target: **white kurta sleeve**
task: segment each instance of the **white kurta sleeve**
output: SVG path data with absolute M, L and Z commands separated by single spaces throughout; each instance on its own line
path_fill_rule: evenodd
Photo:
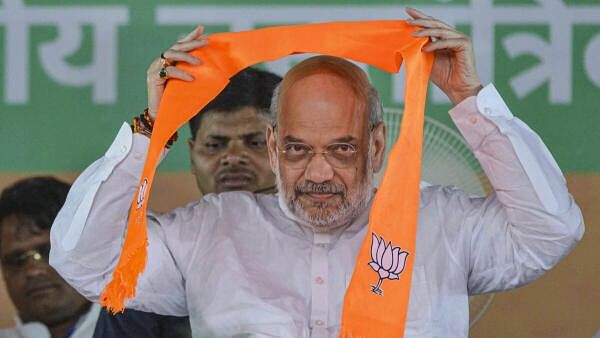
M 460 222 L 449 226 L 450 240 L 461 245 L 456 251 L 465 266 L 470 294 L 504 290 L 523 285 L 537 278 L 550 269 L 573 248 L 585 231 L 580 210 L 567 190 L 566 182 L 556 162 L 537 134 L 511 113 L 493 85 L 488 85 L 475 97 L 468 98 L 450 111 L 450 115 L 475 154 L 492 184 L 495 192 L 486 199 L 468 198 L 458 198 L 449 212 L 463 211 Z
M 62 208 L 56 218 L 51 229 L 51 242 L 50 263 L 61 275 L 67 281 L 82 294 L 92 301 L 97 301 L 100 294 L 111 278 L 121 252 L 131 201 L 136 191 L 149 144 L 149 138 L 138 134 L 132 134 L 129 125 L 124 123 L 113 143 L 104 156 L 88 167 L 75 181 Z M 160 224 L 159 217 L 148 217 L 148 257 L 146 269 L 140 276 L 136 296 L 127 303 L 127 307 L 164 314 L 177 315 L 187 315 L 187 310 L 183 285 L 184 279 L 167 246 L 165 239 L 165 229 L 171 224 Z

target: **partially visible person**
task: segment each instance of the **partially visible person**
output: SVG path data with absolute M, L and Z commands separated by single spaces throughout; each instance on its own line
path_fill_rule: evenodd
M 234 191 L 275 192 L 275 177 L 269 165 L 266 147 L 266 129 L 271 119 L 269 108 L 274 89 L 282 78 L 272 73 L 251 68 L 247 68 L 233 77 L 226 88 L 189 122 L 192 137 L 189 141 L 189 145 L 192 168 L 199 189 L 204 193 Z M 149 74 L 157 73 L 149 70 Z
M 100 308 L 97 304 L 93 305 L 66 283 L 48 263 L 50 247 L 50 226 L 65 201 L 70 185 L 51 177 L 32 177 L 17 182 L 4 190 L 0 196 L 0 260 L 3 274 L 10 298 L 15 305 L 18 313 L 17 326 L 13 328 L 0 330 L 0 338 L 90 338 L 93 332 Z
M 247 68 L 233 77 L 227 87 L 189 122 L 192 137 L 188 142 L 193 173 L 200 191 L 205 194 L 239 190 L 260 193 L 275 192 L 275 177 L 269 165 L 265 138 L 267 126 L 270 120 L 269 107 L 274 89 L 281 80 L 279 76 L 272 73 L 251 68 Z M 149 338 L 156 337 L 181 338 L 192 336 L 188 317 L 165 316 L 149 312 L 127 309 L 122 313 L 114 315 L 102 308 L 93 338 Z M 147 82 L 150 90 L 162 90 L 165 80 L 155 75 L 158 71 L 149 70 Z M 155 116 L 156 108 L 149 99 L 148 114 Z M 150 69 L 158 67 L 161 63 L 159 58 L 150 65 Z

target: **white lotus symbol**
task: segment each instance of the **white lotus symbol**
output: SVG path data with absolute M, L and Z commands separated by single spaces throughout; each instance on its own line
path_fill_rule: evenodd
M 400 247 L 393 247 L 390 241 L 387 246 L 383 237 L 379 238 L 373 232 L 372 237 L 371 253 L 372 261 L 368 263 L 379 275 L 379 279 L 377 285 L 371 285 L 374 293 L 379 295 L 383 295 L 383 290 L 381 289 L 381 285 L 384 279 L 388 279 L 395 280 L 399 279 L 399 275 L 404 269 L 407 257 L 409 253 L 405 251 L 401 251 Z

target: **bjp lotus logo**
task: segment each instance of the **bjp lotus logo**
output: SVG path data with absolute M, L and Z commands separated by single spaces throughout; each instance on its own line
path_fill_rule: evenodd
M 148 181 L 147 179 L 144 179 L 143 183 L 140 186 L 138 191 L 137 200 L 137 208 L 135 209 L 140 209 L 142 206 L 145 198 L 145 194 L 147 189 Z
M 379 275 L 379 279 L 376 285 L 371 285 L 372 289 L 372 292 L 378 295 L 383 295 L 383 291 L 381 287 L 384 279 L 399 280 L 399 275 L 404 269 L 407 257 L 409 253 L 405 251 L 401 251 L 400 247 L 393 247 L 391 241 L 386 245 L 385 241 L 382 236 L 379 239 L 374 232 L 372 238 L 371 253 L 372 261 L 368 263 Z

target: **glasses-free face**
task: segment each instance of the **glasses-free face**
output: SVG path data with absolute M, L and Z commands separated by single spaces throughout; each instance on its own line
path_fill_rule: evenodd
M 275 177 L 269 165 L 266 147 L 265 133 L 268 122 L 252 107 L 245 107 L 233 112 L 208 111 L 203 118 L 195 137 L 189 142 L 192 170 L 199 188 L 204 193 L 217 193 L 238 190 L 264 192 L 274 189 L 275 183 Z

